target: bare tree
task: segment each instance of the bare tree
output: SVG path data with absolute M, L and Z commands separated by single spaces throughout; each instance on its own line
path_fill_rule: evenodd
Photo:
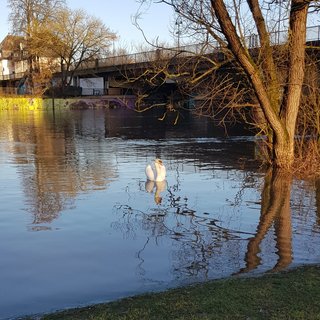
M 50 68 L 43 69 L 41 74 L 38 50 L 35 46 L 37 39 L 34 39 L 39 32 L 39 28 L 47 24 L 54 15 L 56 10 L 60 9 L 65 7 L 65 0 L 8 0 L 8 6 L 10 10 L 9 19 L 11 23 L 12 33 L 23 36 L 25 40 L 25 46 L 24 51 L 28 53 L 27 57 L 28 63 L 28 70 L 27 81 L 29 89 L 32 93 L 37 94 L 42 92 L 42 87 L 43 82 L 47 82 L 51 75 Z M 48 60 L 46 64 L 50 64 Z
M 46 23 L 54 14 L 55 10 L 65 7 L 66 0 L 7 0 L 9 9 L 10 9 L 9 19 L 11 23 L 11 27 L 14 34 L 17 34 L 28 37 L 31 37 L 34 30 L 40 25 Z
M 109 53 L 109 49 L 112 43 L 116 38 L 116 34 L 112 32 L 105 26 L 101 20 L 87 14 L 81 10 L 77 10 L 73 11 L 69 9 L 65 9 L 57 12 L 54 18 L 46 28 L 46 32 L 48 36 L 48 42 L 45 43 L 45 47 L 61 60 L 62 81 L 62 85 L 67 86 L 71 84 L 73 73 L 86 63 L 94 61 L 96 59 L 105 57 Z
M 276 167 L 291 169 L 295 159 L 295 141 L 297 117 L 301 103 L 302 90 L 305 72 L 305 51 L 307 18 L 311 8 L 315 10 L 317 1 L 307 0 L 293 0 L 289 2 L 248 0 L 244 1 L 230 0 L 163 0 L 154 2 L 171 6 L 183 23 L 181 27 L 191 35 L 205 39 L 205 47 L 215 42 L 215 48 L 212 52 L 221 52 L 227 60 L 238 66 L 243 75 L 242 79 L 246 78 L 245 85 L 241 85 L 241 78 L 231 77 L 234 81 L 233 88 L 247 89 L 246 93 L 251 93 L 250 99 L 241 99 L 244 103 L 249 102 L 255 109 L 256 116 L 254 125 L 258 126 L 267 139 L 267 143 L 270 148 L 270 159 Z M 208 49 L 199 55 L 208 62 L 206 71 L 196 77 L 192 77 L 192 83 L 197 85 L 206 77 L 214 78 L 220 61 L 212 57 L 210 64 Z M 149 3 L 153 0 L 139 0 L 143 3 Z M 286 30 L 285 34 L 280 32 L 280 27 Z M 278 38 L 276 44 L 274 37 L 275 33 Z M 278 17 L 274 16 L 274 12 L 278 12 Z

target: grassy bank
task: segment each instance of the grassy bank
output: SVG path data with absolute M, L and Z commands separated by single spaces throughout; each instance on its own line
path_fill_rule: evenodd
M 79 309 L 70 310 L 50 315 L 44 316 L 43 320 L 71 319 L 75 320 L 86 319 L 97 320 L 108 319 L 112 320 L 123 319 L 149 319 L 227 319 L 320 319 L 320 267 L 303 267 L 292 271 L 275 274 L 270 274 L 255 278 L 240 278 L 214 281 L 193 286 L 171 290 L 161 293 L 143 295 L 110 303 L 97 305 Z
M 0 99 L 0 110 L 32 110 L 53 109 L 53 103 L 52 99 L 48 98 L 21 96 L 2 96 Z M 54 108 L 67 108 L 72 102 L 76 102 L 81 99 L 74 98 L 76 99 L 54 99 Z
M 0 110 L 22 110 L 29 109 L 27 110 L 42 109 L 43 107 L 43 99 L 38 97 L 33 97 L 29 96 L 31 97 L 0 97 Z
M 135 99 L 134 96 L 126 95 L 121 96 L 86 96 L 70 98 L 57 98 L 53 99 L 48 97 L 45 98 L 28 96 L 0 96 L 0 110 L 28 110 L 51 109 L 86 109 L 109 108 L 122 107 L 133 108 Z

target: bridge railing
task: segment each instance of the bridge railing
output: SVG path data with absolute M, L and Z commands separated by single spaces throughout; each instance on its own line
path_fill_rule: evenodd
M 177 56 L 182 57 L 203 54 L 208 54 L 220 49 L 220 44 L 217 42 L 212 42 L 208 43 L 200 43 L 165 49 L 166 48 L 158 49 L 149 51 L 117 56 L 112 56 L 97 60 L 88 64 L 86 61 L 80 68 L 84 69 L 126 65 L 153 62 L 160 60 L 171 59 Z M 275 45 L 286 44 L 288 35 L 287 31 L 275 31 L 270 33 L 271 44 Z M 313 26 L 311 27 L 307 27 L 307 41 L 320 41 L 320 26 Z M 257 34 L 252 34 L 244 38 L 245 45 L 249 48 L 255 48 L 260 46 L 259 38 Z
M 204 54 L 209 53 L 213 50 L 218 48 L 218 45 L 210 44 L 205 45 L 203 44 L 195 44 L 184 46 L 178 48 L 164 49 L 159 49 L 143 52 L 124 55 L 116 56 L 112 56 L 100 59 L 94 61 L 84 62 L 81 64 L 79 69 L 92 69 L 104 67 L 120 66 L 125 65 L 144 63 L 154 62 L 162 60 L 166 60 L 171 59 L 177 57 L 181 57 L 190 56 L 196 54 Z
M 307 33 L 306 37 L 307 41 L 320 41 L 320 26 L 314 26 L 312 27 L 307 27 Z

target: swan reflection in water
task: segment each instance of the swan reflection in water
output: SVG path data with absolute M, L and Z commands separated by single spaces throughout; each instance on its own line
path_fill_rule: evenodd
M 154 197 L 156 204 L 160 204 L 162 200 L 161 193 L 162 192 L 166 189 L 166 169 L 161 159 L 155 159 L 154 163 L 152 165 L 148 164 L 145 171 L 147 178 L 147 180 L 145 186 L 146 191 L 150 193 L 153 192 L 154 188 L 156 188 L 155 191 L 155 197 Z
M 155 187 L 155 192 L 154 199 L 156 203 L 157 204 L 161 204 L 162 200 L 161 193 L 166 189 L 167 185 L 167 184 L 166 180 L 160 181 L 153 181 L 147 180 L 145 184 L 145 190 L 149 193 L 153 193 Z

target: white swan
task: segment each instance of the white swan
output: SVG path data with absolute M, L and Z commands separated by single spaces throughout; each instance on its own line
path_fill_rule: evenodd
M 154 164 L 154 168 L 150 165 L 151 164 L 147 165 L 145 172 L 146 172 L 147 179 L 151 181 L 164 181 L 166 178 L 166 169 L 161 159 L 155 159 Z

